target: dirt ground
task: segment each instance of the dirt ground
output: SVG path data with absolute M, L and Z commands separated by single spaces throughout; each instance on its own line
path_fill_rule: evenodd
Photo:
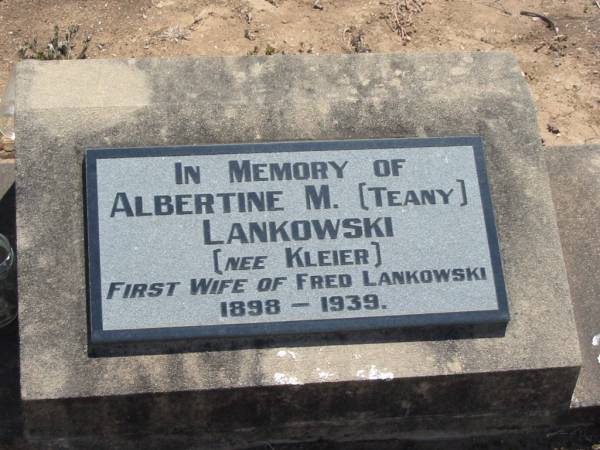
M 546 145 L 600 143 L 600 3 L 593 0 L 425 0 L 422 11 L 413 9 L 412 26 L 406 26 L 410 40 L 405 40 L 393 29 L 396 23 L 392 8 L 399 0 L 284 0 L 120 0 L 97 1 L 0 0 L 0 90 L 6 82 L 10 65 L 19 59 L 17 49 L 36 35 L 42 48 L 52 35 L 54 24 L 64 30 L 70 25 L 80 25 L 79 37 L 91 36 L 91 43 L 87 55 L 91 58 L 187 56 L 192 55 L 236 55 L 305 52 L 319 54 L 350 52 L 357 50 L 378 52 L 512 51 L 517 55 L 538 107 L 540 132 Z M 550 18 L 558 29 L 558 33 L 538 18 L 520 15 L 521 10 L 540 13 Z

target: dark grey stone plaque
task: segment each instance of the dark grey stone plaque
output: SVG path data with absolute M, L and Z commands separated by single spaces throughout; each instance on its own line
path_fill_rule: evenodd
M 90 337 L 91 344 L 139 342 L 163 340 L 319 333 L 414 326 L 507 323 L 508 309 L 481 139 L 477 138 L 444 138 L 301 142 L 161 148 L 93 149 L 86 152 Z

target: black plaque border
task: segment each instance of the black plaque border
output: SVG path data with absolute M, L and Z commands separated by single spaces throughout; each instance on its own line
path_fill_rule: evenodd
M 85 171 L 88 267 L 88 339 L 91 354 L 95 354 L 94 346 L 165 342 L 188 340 L 211 340 L 223 338 L 251 338 L 312 333 L 332 333 L 414 327 L 441 327 L 471 325 L 506 325 L 510 317 L 490 190 L 488 183 L 482 138 L 475 136 L 463 137 L 423 138 L 400 138 L 322 141 L 292 141 L 261 143 L 201 145 L 197 146 L 123 148 L 107 148 L 87 149 L 85 153 Z M 340 150 L 344 151 L 396 148 L 454 147 L 468 146 L 473 148 L 495 285 L 498 308 L 493 310 L 451 313 L 355 318 L 291 321 L 245 324 L 175 327 L 122 330 L 102 330 L 102 311 L 97 181 L 96 163 L 98 159 L 117 158 L 146 157 L 257 153 L 278 153 L 282 152 Z

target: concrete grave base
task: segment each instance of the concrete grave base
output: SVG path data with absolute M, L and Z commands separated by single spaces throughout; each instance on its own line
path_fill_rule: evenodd
M 581 360 L 548 178 L 536 125 L 536 112 L 521 72 L 513 56 L 499 53 L 479 54 L 298 56 L 49 62 L 23 62 L 17 66 L 17 217 L 19 258 L 21 385 L 27 437 L 35 440 L 58 434 L 75 439 L 110 433 L 114 436 L 172 433 L 201 435 L 215 446 L 239 446 L 250 438 L 313 439 L 330 434 L 346 440 L 361 434 L 452 433 L 505 417 L 504 428 L 530 414 L 539 423 L 569 408 Z M 96 358 L 88 357 L 82 165 L 83 150 L 89 147 L 127 147 L 264 141 L 463 136 L 483 136 L 511 315 L 505 335 L 499 337 L 413 341 L 384 340 L 365 343 L 277 346 L 277 342 L 216 351 L 160 355 Z
M 598 225 L 600 221 L 600 145 L 554 147 L 546 150 L 546 158 L 551 180 L 551 184 L 570 287 L 583 359 L 582 369 L 572 399 L 572 407 L 581 409 L 600 406 L 600 285 L 597 280 L 600 263 L 600 231 Z

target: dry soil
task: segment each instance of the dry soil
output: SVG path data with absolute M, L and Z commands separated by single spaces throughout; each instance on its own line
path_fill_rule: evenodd
M 391 11 L 398 0 L 321 0 L 315 5 L 314 0 L 120 0 L 98 1 L 0 0 L 0 90 L 6 82 L 10 65 L 19 60 L 17 49 L 35 36 L 42 48 L 51 36 L 55 24 L 64 30 L 70 25 L 80 25 L 79 37 L 91 36 L 88 58 L 147 57 L 202 55 L 236 55 L 280 53 L 308 53 L 321 54 L 360 51 L 385 52 L 423 52 L 508 50 L 517 55 L 538 107 L 540 132 L 546 145 L 600 143 L 600 4 L 594 0 L 427 0 L 421 12 L 414 10 L 413 27 L 407 27 L 411 41 L 404 40 L 394 29 L 395 19 Z M 519 14 L 523 10 L 543 14 L 553 21 L 559 31 L 552 29 L 542 20 Z

